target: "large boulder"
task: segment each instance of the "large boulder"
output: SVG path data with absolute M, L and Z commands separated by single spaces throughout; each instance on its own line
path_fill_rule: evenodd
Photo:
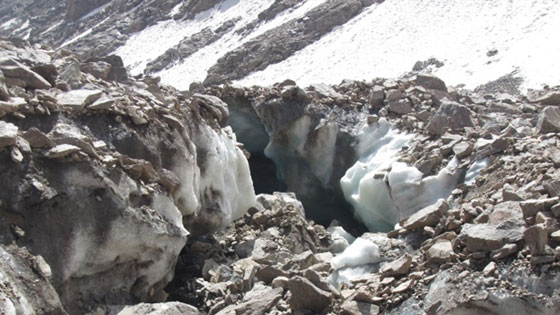
M 540 112 L 538 116 L 537 129 L 539 133 L 560 132 L 560 108 L 556 106 L 548 106 Z
M 427 89 L 432 89 L 447 92 L 447 88 L 446 85 L 443 80 L 431 74 L 425 73 L 427 74 L 418 74 L 415 81 L 417 85 L 421 86 Z
M 466 106 L 450 101 L 444 100 L 441 106 L 431 119 L 427 127 L 428 131 L 433 134 L 441 135 L 449 130 L 458 130 L 467 127 L 473 127 L 474 125 L 471 116 L 471 111 Z

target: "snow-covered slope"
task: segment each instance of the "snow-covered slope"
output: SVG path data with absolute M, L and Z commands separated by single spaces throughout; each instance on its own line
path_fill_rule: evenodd
M 463 83 L 472 88 L 515 71 L 525 79 L 525 87 L 537 87 L 544 83 L 560 84 L 560 68 L 558 31 L 560 27 L 560 2 L 553 0 L 533 1 L 487 0 L 388 0 L 380 4 L 369 7 L 360 15 L 284 61 L 252 74 L 236 83 L 243 85 L 272 84 L 282 78 L 289 77 L 304 85 L 314 82 L 339 83 L 342 78 L 359 79 L 370 79 L 374 77 L 396 77 L 410 70 L 416 61 L 434 57 L 446 64 L 434 73 L 453 85 Z M 498 50 L 495 56 L 486 55 L 490 50 Z
M 9 2 L 0 4 L 0 36 L 19 36 L 34 43 L 48 44 L 75 51 L 85 59 L 112 52 L 120 55 L 133 75 L 146 74 L 160 76 L 163 82 L 185 90 L 195 81 L 213 84 L 232 81 L 237 85 L 271 85 L 289 78 L 304 86 L 314 83 L 338 83 L 344 79 L 369 80 L 375 77 L 398 77 L 411 71 L 416 62 L 434 58 L 442 63 L 430 70 L 451 85 L 463 84 L 470 89 L 507 75 L 524 80 L 521 89 L 560 84 L 560 59 L 556 57 L 560 49 L 557 32 L 560 28 L 560 2 L 555 0 L 530 1 L 488 0 L 247 0 L 188 0 L 113 0 L 86 13 L 77 21 L 65 19 L 65 5 L 55 1 L 26 0 L 19 5 Z M 149 64 L 156 61 L 160 67 L 150 69 Z

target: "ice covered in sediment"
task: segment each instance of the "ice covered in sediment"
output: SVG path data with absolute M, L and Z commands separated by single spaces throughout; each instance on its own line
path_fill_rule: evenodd
M 362 127 L 358 152 L 361 158 L 349 169 L 341 180 L 341 186 L 345 197 L 354 208 L 355 216 L 359 219 L 372 231 L 384 231 L 392 229 L 398 221 L 411 215 L 420 209 L 434 203 L 441 198 L 447 198 L 460 180 L 461 174 L 457 169 L 458 159 L 452 159 L 447 166 L 436 175 L 425 177 L 417 168 L 398 161 L 400 150 L 415 136 L 398 131 L 385 120 L 381 119 L 378 123 Z
M 216 131 L 207 126 L 202 126 L 200 132 L 198 143 L 190 145 L 190 151 L 202 156 L 195 156 L 195 159 L 203 161 L 202 165 L 188 161 L 175 161 L 175 166 L 172 170 L 179 178 L 181 182 L 178 190 L 174 196 L 177 206 L 183 215 L 197 214 L 208 206 L 219 209 L 222 215 L 222 223 L 226 225 L 239 218 L 250 208 L 256 206 L 256 200 L 248 162 L 241 149 L 236 146 L 236 138 L 230 127 Z
M 355 267 L 375 263 L 382 261 L 379 249 L 377 245 L 371 241 L 363 238 L 358 238 L 347 248 L 345 249 L 343 253 L 333 258 L 331 262 L 333 269 L 339 269 L 347 267 Z

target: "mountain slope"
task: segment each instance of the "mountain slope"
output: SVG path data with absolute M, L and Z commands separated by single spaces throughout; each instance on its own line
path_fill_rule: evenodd
M 560 28 L 560 3 L 552 0 L 537 1 L 462 1 L 422 0 L 411 3 L 404 0 L 375 1 L 371 0 L 269 0 L 179 1 L 123 0 L 97 1 L 98 6 L 87 13 L 74 10 L 78 1 L 68 0 L 66 4 L 51 0 L 43 1 L 25 1 L 16 3 L 7 0 L 0 4 L 0 34 L 73 50 L 85 59 L 112 53 L 120 54 L 132 75 L 147 74 L 161 77 L 163 82 L 185 90 L 192 82 L 221 83 L 234 80 L 237 85 L 270 84 L 289 78 L 305 85 L 315 82 L 337 83 L 344 79 L 369 80 L 374 77 L 397 77 L 410 71 L 417 61 L 435 60 L 438 66 L 429 69 L 453 85 L 465 84 L 469 89 L 505 76 L 519 78 L 512 83 L 514 89 L 538 88 L 545 84 L 558 85 L 560 61 L 554 56 L 560 49 L 560 44 L 556 39 L 556 30 Z

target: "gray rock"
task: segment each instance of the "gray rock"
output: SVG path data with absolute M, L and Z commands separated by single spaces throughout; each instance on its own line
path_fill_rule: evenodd
M 380 313 L 379 307 L 375 304 L 353 301 L 354 300 L 349 300 L 344 302 L 341 306 L 341 314 L 346 315 L 375 315 Z
M 490 252 L 490 258 L 494 259 L 495 260 L 499 260 L 510 256 L 518 252 L 518 248 L 517 244 L 505 244 L 505 245 L 498 249 L 494 250 Z
M 548 243 L 549 235 L 548 231 L 545 226 L 541 224 L 537 224 L 528 228 L 524 231 L 524 237 L 526 244 L 529 248 L 532 255 L 536 256 L 545 254 L 545 248 Z
M 539 103 L 545 105 L 560 105 L 560 91 L 551 91 L 542 96 L 532 100 L 535 103 Z
M 376 109 L 376 108 L 380 108 L 383 104 L 385 98 L 384 87 L 379 85 L 377 85 L 372 88 L 368 97 L 368 100 L 371 106 Z
M 288 273 L 281 269 L 271 266 L 264 266 L 264 267 L 257 271 L 256 274 L 257 279 L 266 283 L 271 283 L 275 278 L 280 277 L 288 277 L 289 275 Z
M 509 142 L 506 138 L 502 137 L 499 137 L 495 139 L 490 143 L 478 149 L 475 154 L 475 160 L 479 160 L 491 155 L 502 152 L 508 148 L 509 146 Z
M 560 108 L 556 106 L 548 106 L 541 111 L 538 116 L 537 127 L 538 132 L 541 133 L 560 132 Z
M 0 69 L 0 101 L 4 101 L 8 100 L 10 96 L 7 86 L 6 87 L 5 77 L 2 71 Z
M 26 100 L 20 97 L 13 97 L 6 101 L 0 101 L 0 110 L 5 112 L 6 113 L 13 113 L 19 111 L 28 107 L 28 104 Z
M 427 89 L 432 89 L 447 92 L 447 88 L 445 84 L 442 80 L 435 76 L 431 74 L 418 74 L 416 78 L 416 84 L 423 87 Z
M 0 308 L 4 314 L 35 314 L 35 311 L 40 311 L 44 314 L 67 314 L 63 306 L 57 293 L 49 280 L 49 272 L 50 268 L 40 256 L 34 256 L 23 247 L 0 245 L 0 277 L 2 284 L 0 291 Z
M 529 218 L 535 216 L 538 212 L 543 211 L 548 211 L 555 205 L 560 201 L 559 197 L 552 197 L 554 198 L 540 199 L 534 199 L 522 201 L 519 204 L 522 210 L 523 216 L 525 218 Z
M 54 147 L 48 151 L 45 155 L 46 157 L 51 158 L 61 158 L 76 152 L 80 151 L 80 148 L 76 146 L 68 144 L 62 144 Z
M 452 149 L 454 153 L 458 158 L 462 159 L 468 156 L 472 153 L 473 149 L 473 145 L 466 141 L 462 141 L 454 145 Z
M 11 78 L 18 79 L 23 81 L 27 87 L 34 89 L 48 89 L 53 86 L 44 78 L 37 73 L 33 71 L 28 67 L 12 59 L 0 61 L 0 69 L 4 74 L 6 78 Z
M 121 311 L 116 311 L 120 307 L 112 307 L 113 311 L 110 315 L 196 315 L 200 314 L 198 310 L 194 307 L 190 305 L 184 303 L 178 302 L 168 302 L 166 303 L 157 303 L 153 304 L 145 303 L 129 306 L 124 306 Z
M 193 98 L 197 100 L 199 104 L 199 106 L 203 107 L 212 113 L 217 121 L 219 122 L 220 126 L 224 127 L 227 123 L 229 115 L 228 105 L 218 97 L 210 95 L 205 95 L 197 93 L 193 95 Z
M 294 276 L 288 283 L 288 288 L 292 294 L 289 300 L 290 305 L 293 310 L 309 310 L 318 313 L 320 313 L 330 305 L 332 296 L 329 292 L 324 291 L 318 288 L 310 281 L 302 277 Z
M 411 112 L 412 110 L 412 106 L 409 100 L 407 99 L 399 99 L 401 100 L 390 102 L 388 103 L 387 108 L 389 111 L 398 114 L 407 114 Z
M 492 224 L 464 224 L 459 237 L 465 240 L 466 249 L 473 252 L 476 251 L 490 251 L 501 248 L 506 243 L 514 243 L 519 241 L 523 238 L 524 228 L 513 224 L 496 225 Z
M 81 110 L 86 106 L 94 102 L 102 96 L 103 92 L 100 90 L 74 90 L 57 95 L 57 101 L 59 105 L 72 111 L 77 111 Z
M 450 241 L 445 240 L 436 243 L 429 248 L 426 253 L 426 258 L 429 263 L 442 264 L 451 261 L 458 256 L 454 253 L 453 247 Z
M 438 111 L 433 116 L 428 124 L 427 128 L 430 133 L 441 135 L 447 131 L 460 130 L 466 127 L 473 127 L 474 124 L 471 118 L 471 111 L 466 107 L 454 102 L 444 100 Z
M 32 148 L 43 148 L 47 147 L 50 148 L 55 146 L 56 145 L 54 141 L 52 140 L 46 135 L 38 129 L 34 127 L 32 127 L 23 133 L 23 138 L 28 141 Z
M 89 109 L 98 110 L 103 110 L 111 108 L 115 103 L 117 99 L 105 97 L 101 97 L 96 101 L 92 103 L 92 104 L 88 106 Z
M 19 128 L 15 125 L 11 123 L 0 120 L 0 149 L 7 146 L 15 145 L 17 136 L 18 136 L 18 132 Z
M 425 226 L 434 226 L 438 223 L 440 219 L 449 209 L 449 204 L 445 200 L 441 199 L 434 204 L 426 207 L 418 211 L 400 223 L 402 227 L 408 230 L 413 230 L 422 228 Z
M 109 74 L 111 73 L 112 68 L 111 64 L 108 63 L 104 61 L 99 61 L 95 62 L 88 62 L 84 64 L 81 65 L 81 69 L 83 73 L 88 73 L 99 79 L 107 80 L 109 78 Z
M 259 315 L 263 315 L 281 299 L 283 290 L 282 288 L 276 288 L 274 289 L 260 285 L 255 285 L 255 287 L 244 296 L 243 300 L 240 304 L 229 306 L 217 313 L 217 315 L 227 315 L 231 314 L 242 315 L 250 315 L 254 314 Z
M 402 98 L 403 94 L 399 89 L 391 89 L 386 92 L 386 99 L 388 102 L 392 102 L 400 100 Z
M 385 276 L 393 276 L 400 275 L 408 273 L 409 270 L 412 264 L 412 256 L 406 254 L 400 258 L 386 264 L 381 268 L 380 272 Z

